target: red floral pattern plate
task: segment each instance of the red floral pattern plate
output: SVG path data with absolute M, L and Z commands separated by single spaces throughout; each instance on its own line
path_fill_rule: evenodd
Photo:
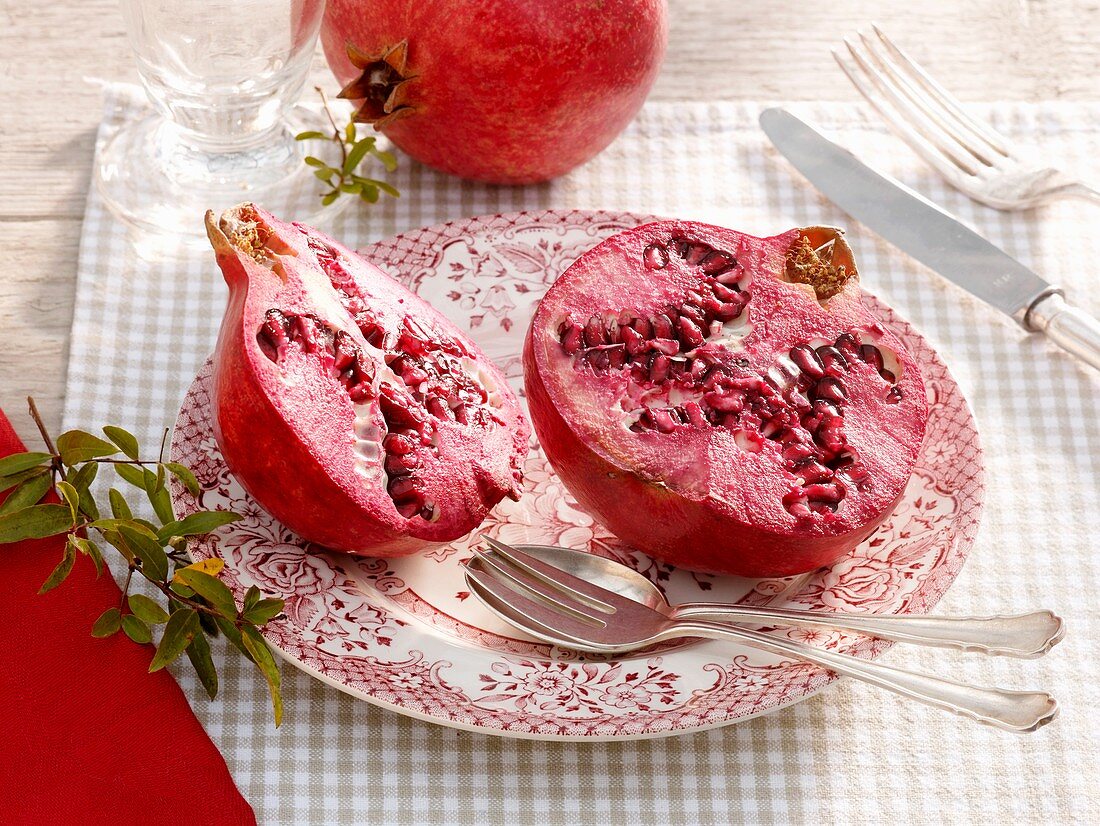
M 727 643 L 703 641 L 611 658 L 578 655 L 528 639 L 501 622 L 467 592 L 459 565 L 483 533 L 510 543 L 557 544 L 613 557 L 643 571 L 674 600 L 711 599 L 848 611 L 926 613 L 955 579 L 977 530 L 983 492 L 981 449 L 972 414 L 946 367 L 925 340 L 888 308 L 868 295 L 872 312 L 899 334 L 922 367 L 932 406 L 927 436 L 915 473 L 898 510 L 873 536 L 832 567 L 792 580 L 749 580 L 688 574 L 630 551 L 577 506 L 534 443 L 525 465 L 526 489 L 520 502 L 503 502 L 476 534 L 421 555 L 394 560 L 355 557 L 308 546 L 271 518 L 246 495 L 225 466 L 214 439 L 209 416 L 209 361 L 192 384 L 176 422 L 171 456 L 195 469 L 204 490 L 194 498 L 176 484 L 173 493 L 178 514 L 224 506 L 246 515 L 193 549 L 196 559 L 217 555 L 226 561 L 224 577 L 239 599 L 251 584 L 287 600 L 285 614 L 268 625 L 264 636 L 289 662 L 349 694 L 423 720 L 493 734 L 550 739 L 603 740 L 671 735 L 730 723 L 791 705 L 833 680 L 825 670 Z M 637 214 L 550 211 L 481 217 L 424 229 L 373 244 L 362 251 L 471 332 L 518 389 L 521 385 L 520 346 L 535 305 L 560 272 L 582 252 L 617 231 L 649 220 Z M 869 658 L 889 644 L 858 635 L 802 630 L 774 630 L 797 640 Z

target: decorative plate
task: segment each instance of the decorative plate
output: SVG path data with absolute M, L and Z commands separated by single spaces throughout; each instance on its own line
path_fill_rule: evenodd
M 176 423 L 171 457 L 193 467 L 204 490 L 194 498 L 177 485 L 173 492 L 180 515 L 201 508 L 230 508 L 246 516 L 193 549 L 196 559 L 217 555 L 226 561 L 224 578 L 239 599 L 251 584 L 287 600 L 285 614 L 268 625 L 264 636 L 292 664 L 349 694 L 419 719 L 490 734 L 547 739 L 604 740 L 670 735 L 731 723 L 787 706 L 812 694 L 835 678 L 823 669 L 728 643 L 701 641 L 611 658 L 579 655 L 527 639 L 497 619 L 467 592 L 460 565 L 483 533 L 510 543 L 552 544 L 585 549 L 629 563 L 660 585 L 673 600 L 713 599 L 832 610 L 920 614 L 930 610 L 957 575 L 977 529 L 983 493 L 981 448 L 971 412 L 947 369 L 928 343 L 886 306 L 868 296 L 871 309 L 900 336 L 922 366 L 932 405 L 926 440 L 911 482 L 896 513 L 870 538 L 832 567 L 792 580 L 752 580 L 695 575 L 658 563 L 625 547 L 576 505 L 534 443 L 525 466 L 526 491 L 520 502 L 504 501 L 476 534 L 423 554 L 396 560 L 354 557 L 309 546 L 267 515 L 240 488 L 225 465 L 212 435 L 209 402 L 211 363 L 207 363 L 190 388 Z M 521 387 L 520 346 L 534 307 L 550 283 L 581 253 L 614 232 L 649 220 L 634 214 L 579 211 L 549 211 L 480 217 L 420 230 L 370 245 L 364 251 L 471 333 L 517 388 Z M 867 657 L 877 656 L 889 643 L 858 635 L 810 630 L 772 630 L 800 641 Z

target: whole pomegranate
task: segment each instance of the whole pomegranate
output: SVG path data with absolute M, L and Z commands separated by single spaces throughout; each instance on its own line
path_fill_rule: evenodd
M 912 472 L 925 431 L 928 405 L 919 371 L 895 336 L 872 319 L 863 305 L 850 250 L 836 229 L 796 229 L 765 240 L 715 226 L 673 221 L 653 223 L 616 235 L 581 256 L 549 290 L 532 320 L 523 356 L 531 421 L 550 462 L 578 501 L 623 540 L 654 556 L 689 569 L 754 577 L 790 575 L 830 563 L 869 535 L 895 508 Z
M 336 549 L 380 555 L 403 555 L 429 544 L 450 541 L 474 529 L 504 496 L 518 497 L 521 461 L 527 450 L 529 428 L 504 377 L 468 339 L 437 311 L 368 262 L 311 227 L 284 222 L 248 203 L 217 217 L 207 213 L 207 231 L 229 288 L 229 299 L 214 358 L 214 430 L 219 447 L 236 478 L 263 508 L 303 538 Z
M 561 175 L 603 150 L 637 113 L 657 75 L 667 42 L 666 0 L 436 0 L 328 0 L 321 35 L 328 63 L 344 87 L 341 95 L 358 104 L 357 120 L 373 124 L 409 155 L 433 167 L 461 177 L 497 183 L 520 184 L 546 180 Z

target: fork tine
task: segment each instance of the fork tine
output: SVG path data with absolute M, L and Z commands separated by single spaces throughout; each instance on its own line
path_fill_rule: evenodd
M 468 584 L 489 606 L 517 626 L 530 629 L 532 625 L 557 639 L 565 635 L 578 641 L 586 639 L 602 626 L 595 621 L 579 619 L 574 615 L 557 610 L 527 597 L 476 566 L 476 559 L 464 565 Z
M 859 31 L 859 37 L 867 56 L 877 65 L 881 79 L 891 92 L 910 106 L 911 120 L 923 113 L 924 118 L 915 122 L 919 125 L 928 125 L 928 132 L 934 132 L 939 144 L 964 152 L 962 157 L 971 156 L 984 166 L 991 167 L 998 161 L 1003 159 L 997 151 L 982 138 L 975 135 L 939 97 L 929 93 L 914 81 L 912 77 L 889 56 L 882 53 L 882 45 L 877 46 L 868 34 Z M 975 173 L 982 172 L 981 167 L 976 167 Z M 914 106 L 921 111 L 912 111 Z
M 492 538 L 485 537 L 484 541 L 492 547 L 493 551 L 512 565 L 571 598 L 585 603 L 598 610 L 612 613 L 625 597 L 591 583 L 545 562 L 532 555 Z
M 1009 158 L 1014 154 L 1011 141 L 987 124 L 969 114 L 957 99 L 945 89 L 925 70 L 905 52 L 890 40 L 876 24 L 872 24 L 872 29 L 883 44 L 891 53 L 899 65 L 910 72 L 912 77 L 947 110 L 955 116 L 958 121 L 1005 158 Z
M 850 68 L 837 51 L 833 49 L 832 53 L 838 65 L 857 89 L 895 132 L 921 157 L 949 181 L 957 181 L 967 174 L 930 142 L 914 129 L 907 120 L 894 113 L 882 97 L 864 78 L 860 73 Z
M 973 176 L 977 174 L 980 163 L 968 153 L 960 153 L 957 142 L 942 130 L 927 128 L 928 119 L 913 111 L 913 104 L 907 100 L 893 83 L 879 70 L 872 66 L 859 48 L 846 37 L 844 42 L 852 59 L 878 90 L 878 103 L 873 99 L 868 98 L 888 122 L 898 128 L 903 124 L 905 133 L 915 138 L 919 136 L 921 140 L 933 147 L 966 174 Z
M 555 610 L 568 612 L 592 622 L 603 623 L 604 619 L 600 615 L 607 616 L 610 612 L 597 609 L 546 583 L 540 578 L 528 575 L 508 562 L 497 559 L 495 554 L 486 554 L 475 551 L 474 559 L 485 573 L 538 601 Z

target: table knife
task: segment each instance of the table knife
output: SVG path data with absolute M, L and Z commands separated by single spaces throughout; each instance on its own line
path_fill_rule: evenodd
M 784 109 L 769 108 L 760 115 L 760 126 L 779 151 L 822 193 L 858 221 L 933 270 L 1017 321 L 1027 332 L 1043 332 L 1060 347 L 1095 368 L 1100 369 L 1100 321 L 1066 302 L 1061 289 L 1052 285 L 929 200 L 887 176 L 877 172 Z

